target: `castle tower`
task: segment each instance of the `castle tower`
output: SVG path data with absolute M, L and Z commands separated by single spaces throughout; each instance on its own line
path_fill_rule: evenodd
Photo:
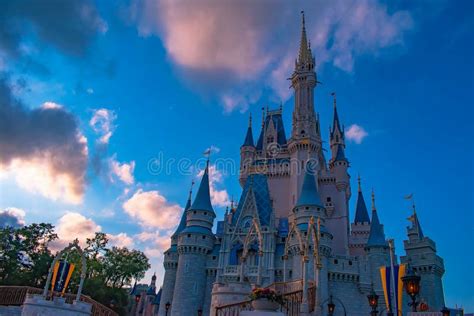
M 252 128 L 252 117 L 250 114 L 249 119 L 249 123 L 247 131 L 244 142 L 240 149 L 240 175 L 239 180 L 242 187 L 243 187 L 250 171 L 250 168 L 255 160 L 256 156 L 256 149 L 254 145 L 254 142 Z
M 365 202 L 361 188 L 361 180 L 359 175 L 358 180 L 358 193 L 356 205 L 356 209 L 354 221 L 351 225 L 350 247 L 350 254 L 354 256 L 363 256 L 365 253 L 364 248 L 368 241 L 369 236 L 370 232 L 370 220 Z
M 375 204 L 375 195 L 372 190 L 372 217 L 370 227 L 370 231 L 367 243 L 365 249 L 369 265 L 371 276 L 371 283 L 373 283 L 376 290 L 382 289 L 379 267 L 390 265 L 390 259 L 389 246 L 386 240 L 383 226 L 380 222 L 378 216 Z
M 421 276 L 420 289 L 420 298 L 424 299 L 428 306 L 434 310 L 439 310 L 445 306 L 444 295 L 443 290 L 442 277 L 445 271 L 443 259 L 437 255 L 436 246 L 435 242 L 428 237 L 424 236 L 414 204 L 413 205 L 413 214 L 408 218 L 411 222 L 411 226 L 407 227 L 408 240 L 404 240 L 404 247 L 406 252 L 406 256 L 401 257 L 401 262 L 410 265 L 414 272 Z
M 186 213 L 186 226 L 179 235 L 178 240 L 177 249 L 179 256 L 172 304 L 171 309 L 171 315 L 175 316 L 186 315 L 193 315 L 197 314 L 197 310 L 204 307 L 205 290 L 207 282 L 206 268 L 207 264 L 207 254 L 213 249 L 215 238 L 212 232 L 213 222 L 216 216 L 212 206 L 210 198 L 209 179 L 209 161 L 208 161 L 195 199 L 193 203 Z M 207 310 L 204 314 L 208 314 Z
M 330 145 L 332 156 L 329 162 L 329 167 L 331 178 L 335 182 L 335 186 L 330 187 L 326 193 L 332 197 L 332 202 L 335 206 L 334 211 L 329 214 L 327 220 L 327 225 L 330 231 L 334 233 L 334 240 L 333 244 L 335 253 L 345 255 L 349 254 L 349 215 L 348 202 L 351 196 L 350 177 L 348 173 L 349 163 L 345 155 L 345 147 L 343 129 L 340 124 L 336 101 L 336 94 L 332 93 L 334 98 L 333 105 L 334 110 L 332 127 L 330 130 Z
M 310 46 L 307 40 L 306 33 L 304 12 L 302 12 L 302 26 L 299 53 L 295 63 L 295 69 L 291 77 L 291 86 L 294 90 L 294 107 L 292 119 L 292 128 L 291 137 L 288 143 L 288 149 L 291 159 L 290 182 L 290 210 L 294 207 L 299 196 L 299 192 L 302 187 L 304 176 L 304 163 L 306 160 L 308 151 L 311 159 L 318 162 L 317 169 L 318 171 L 324 168 L 322 159 L 321 146 L 321 140 L 319 126 L 314 108 L 314 89 L 317 83 L 317 76 L 315 70 L 315 60 L 312 54 Z
M 158 315 L 166 315 L 165 306 L 167 302 L 171 303 L 173 300 L 173 294 L 175 285 L 177 269 L 178 265 L 178 253 L 177 249 L 178 241 L 179 234 L 186 228 L 186 216 L 187 210 L 191 207 L 192 187 L 195 183 L 193 181 L 190 189 L 188 199 L 181 218 L 180 222 L 175 232 L 171 237 L 171 246 L 168 250 L 164 252 L 164 264 L 165 272 L 163 282 L 163 286 L 161 290 L 161 296 L 159 306 L 159 311 Z

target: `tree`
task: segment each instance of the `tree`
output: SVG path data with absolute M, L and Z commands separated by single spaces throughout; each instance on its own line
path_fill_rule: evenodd
M 16 229 L 11 227 L 0 228 L 0 284 L 27 284 L 33 286 L 40 286 L 44 285 L 49 267 L 52 260 L 52 256 L 51 252 L 48 248 L 48 243 L 58 238 L 57 234 L 54 233 L 54 225 L 42 223 L 40 224 L 33 224 Z
M 129 250 L 125 248 L 114 247 L 106 251 L 103 261 L 104 265 L 105 281 L 107 284 L 114 288 L 121 288 L 125 285 L 130 285 L 133 278 L 134 279 L 141 279 L 144 277 L 145 273 L 150 267 L 148 259 L 143 252 L 136 250 Z

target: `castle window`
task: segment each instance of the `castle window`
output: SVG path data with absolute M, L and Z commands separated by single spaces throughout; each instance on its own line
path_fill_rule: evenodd
M 212 260 L 216 260 L 216 256 L 214 256 L 213 255 Z
M 191 236 L 191 234 L 188 234 L 187 237 L 190 238 Z
M 194 211 L 193 210 L 193 214 L 196 214 L 198 212 Z
M 338 260 L 336 259 L 334 259 L 334 264 L 338 264 Z
M 352 265 L 352 261 L 350 259 L 348 263 L 350 264 L 348 265 Z
M 207 215 L 207 212 L 204 212 L 204 215 Z
M 204 235 L 203 234 L 202 239 L 206 239 L 206 236 Z
M 327 197 L 327 202 L 331 202 L 331 197 Z

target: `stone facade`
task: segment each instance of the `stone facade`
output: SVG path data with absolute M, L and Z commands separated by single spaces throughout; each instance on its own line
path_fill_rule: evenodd
M 287 282 L 304 278 L 317 284 L 317 302 L 322 305 L 331 295 L 344 305 L 348 315 L 369 315 L 367 297 L 373 286 L 378 295 L 383 296 L 379 268 L 390 264 L 390 252 L 372 195 L 372 218 L 368 214 L 359 180 L 359 185 L 354 221 L 350 224 L 349 213 L 351 191 L 348 159 L 345 155 L 345 135 L 339 117 L 335 93 L 334 98 L 332 126 L 330 130 L 330 157 L 327 161 L 322 144 L 319 113 L 315 112 L 314 95 L 318 84 L 314 58 L 307 40 L 303 17 L 300 48 L 291 81 L 295 96 L 290 139 L 286 137 L 281 108 L 265 111 L 258 140 L 254 142 L 251 119 L 248 127 L 244 143 L 240 149 L 241 158 L 239 179 L 243 192 L 237 205 L 231 207 L 213 230 L 215 214 L 209 198 L 209 167 L 205 171 L 193 204 L 190 195 L 181 221 L 164 256 L 165 275 L 162 290 L 159 315 L 165 315 L 164 305 L 169 301 L 171 305 L 171 316 L 196 315 L 198 309 L 203 309 L 203 315 L 212 315 L 216 306 L 244 300 L 253 285 L 267 286 L 276 282 Z M 436 309 L 445 305 L 441 279 L 444 272 L 443 261 L 437 254 L 434 242 L 421 234 L 421 227 L 417 219 L 408 230 L 409 239 L 405 243 L 406 254 L 400 261 L 411 264 L 422 276 L 422 294 L 426 302 Z M 335 315 L 342 315 L 343 308 L 339 305 Z

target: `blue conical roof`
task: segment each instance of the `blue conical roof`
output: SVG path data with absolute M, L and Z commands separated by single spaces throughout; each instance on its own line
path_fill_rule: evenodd
M 337 128 L 341 133 L 341 135 L 344 139 L 344 134 L 341 127 L 340 122 L 338 115 L 336 103 L 336 99 L 335 94 L 333 94 L 334 96 L 333 116 L 333 123 L 331 133 L 331 139 L 336 129 Z
M 251 126 L 249 126 L 247 130 L 247 133 L 244 142 L 242 146 L 249 146 L 254 147 L 254 142 L 252 130 Z
M 187 210 L 191 207 L 191 194 L 190 194 L 185 207 L 182 214 L 179 224 L 176 230 L 172 236 L 173 237 L 178 236 L 181 231 L 186 227 L 186 214 Z
M 354 222 L 357 223 L 364 223 L 362 222 L 370 223 L 370 219 L 368 213 L 365 201 L 363 196 L 362 191 L 359 190 L 357 200 L 356 206 L 356 210 Z
M 212 212 L 214 212 L 211 202 L 210 196 L 209 179 L 209 162 L 208 162 L 205 170 L 195 199 L 191 206 L 190 210 L 202 210 Z
M 367 247 L 388 246 L 387 241 L 386 241 L 384 232 L 383 227 L 380 223 L 377 213 L 376 209 L 373 209 L 372 214 L 372 218 L 370 232 L 367 244 Z
M 305 175 L 300 195 L 298 200 L 296 204 L 296 207 L 306 205 L 316 206 L 323 207 L 317 189 L 313 168 L 309 167 L 310 163 L 308 162 L 305 169 Z
M 337 145 L 337 150 L 336 154 L 335 161 L 347 161 L 346 157 L 345 156 L 343 146 L 340 144 Z

